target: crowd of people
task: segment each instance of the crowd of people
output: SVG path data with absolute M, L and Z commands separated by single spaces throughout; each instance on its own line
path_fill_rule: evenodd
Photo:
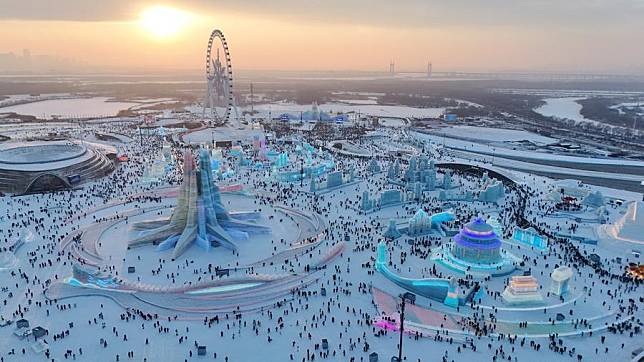
M 321 215 L 325 222 L 324 247 L 347 241 L 348 247 L 332 265 L 316 274 L 317 284 L 293 290 L 290 296 L 254 313 L 226 313 L 193 317 L 169 311 L 163 314 L 135 308 L 124 310 L 114 302 L 93 297 L 74 300 L 47 299 L 43 293 L 50 285 L 68 276 L 74 263 L 84 263 L 80 255 L 61 250 L 61 242 L 84 225 L 127 217 L 119 214 L 97 217 L 91 211 L 118 200 L 132 209 L 162 203 L 162 199 L 150 192 L 162 185 L 178 185 L 181 180 L 181 151 L 189 145 L 173 143 L 175 167 L 160 183 L 143 184 L 139 181 L 145 169 L 160 152 L 161 138 L 151 137 L 141 142 L 133 142 L 119 146 L 129 159 L 107 177 L 85 184 L 78 189 L 47 194 L 3 197 L 1 213 L 7 227 L 1 235 L 7 245 L 23 231 L 30 228 L 38 238 L 18 253 L 23 263 L 15 269 L 2 272 L 2 317 L 14 320 L 25 318 L 48 329 L 46 358 L 52 361 L 94 358 L 113 361 L 170 359 L 188 361 L 196 357 L 199 346 L 209 346 L 207 355 L 216 360 L 233 361 L 261 359 L 303 361 L 326 360 L 367 361 L 371 352 L 378 351 L 383 359 L 395 354 L 399 343 L 394 333 L 381 330 L 372 323 L 380 312 L 370 295 L 371 285 L 387 283 L 374 269 L 376 248 L 389 219 L 407 220 L 420 208 L 431 214 L 442 211 L 447 207 L 434 193 L 426 193 L 422 199 L 366 215 L 359 207 L 364 189 L 375 194 L 394 187 L 384 174 L 373 174 L 367 169 L 368 159 L 337 154 L 333 156 L 338 171 L 353 172 L 362 182 L 328 192 L 312 192 L 296 183 L 285 183 L 268 176 L 271 171 L 235 166 L 235 157 L 229 156 L 224 161 L 237 171 L 226 183 L 240 183 L 255 194 L 254 203 L 260 211 L 264 206 L 281 205 Z M 524 355 L 536 360 L 546 346 L 551 352 L 581 360 L 607 359 L 615 349 L 641 337 L 641 282 L 626 276 L 607 263 L 594 263 L 589 259 L 587 250 L 558 234 L 562 229 L 574 234 L 579 225 L 573 221 L 554 222 L 544 217 L 552 205 L 546 201 L 537 177 L 530 183 L 508 185 L 509 191 L 500 205 L 455 201 L 449 205 L 457 218 L 447 226 L 456 230 L 474 217 L 493 210 L 508 237 L 514 225 L 531 226 L 552 240 L 551 248 L 544 254 L 521 250 L 522 269 L 540 277 L 557 265 L 570 265 L 576 272 L 577 304 L 592 304 L 591 310 L 611 314 L 605 330 L 592 333 L 592 319 L 571 308 L 569 316 L 584 339 L 570 339 L 553 334 L 541 340 L 516 336 L 524 329 L 540 320 L 535 312 L 525 321 L 516 322 L 516 334 L 497 332 L 496 321 L 513 315 L 500 308 L 483 309 L 483 305 L 499 306 L 500 289 L 506 282 L 460 276 L 457 281 L 463 291 L 482 283 L 492 287 L 486 290 L 487 299 L 459 307 L 461 329 L 473 338 L 460 342 L 444 331 L 425 336 L 409 335 L 404 342 L 407 360 L 432 360 L 455 361 L 470 357 L 476 360 L 517 361 Z M 432 252 L 450 239 L 426 235 L 387 241 L 394 271 L 417 278 L 448 277 L 449 272 L 428 261 Z M 217 260 L 204 264 L 188 258 L 174 261 L 160 253 L 157 259 L 146 261 L 148 268 L 139 272 L 165 278 L 168 285 L 175 284 L 176 273 L 186 271 L 196 278 L 216 278 Z M 279 272 L 300 273 L 307 271 L 309 255 L 296 255 L 285 264 L 245 269 L 243 273 Z M 21 355 L 30 360 L 26 342 L 9 335 L 3 338 L 0 361 L 10 361 Z M 479 188 L 479 175 L 455 173 L 458 187 L 473 189 Z M 100 271 L 116 276 L 125 274 L 113 260 L 106 260 Z M 292 236 L 273 235 L 274 251 L 288 247 Z M 110 126 L 110 132 L 134 135 L 134 129 L 125 124 Z M 293 144 L 275 142 L 269 146 L 295 154 Z M 427 146 L 415 149 L 431 158 L 441 157 L 438 152 Z M 359 144 L 374 152 L 378 152 L 377 142 L 360 140 Z M 244 145 L 246 154 L 257 157 L 257 151 L 249 143 Z M 379 160 L 384 170 L 395 157 L 383 156 Z M 277 223 L 283 221 L 272 217 L 264 222 Z M 82 247 L 80 238 L 71 241 Z

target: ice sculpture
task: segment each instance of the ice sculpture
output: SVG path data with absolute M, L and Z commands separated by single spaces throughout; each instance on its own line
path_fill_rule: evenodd
M 174 247 L 173 258 L 177 258 L 194 243 L 208 251 L 212 246 L 221 246 L 234 250 L 238 249 L 234 241 L 248 239 L 248 233 L 264 233 L 270 231 L 268 227 L 256 224 L 248 221 L 260 217 L 258 212 L 242 212 L 231 215 L 223 206 L 218 186 L 213 182 L 210 155 L 206 150 L 200 150 L 199 169 L 196 168 L 195 161 L 190 151 L 184 151 L 184 178 L 178 194 L 177 203 L 169 219 L 136 223 L 132 226 L 133 230 L 143 231 L 143 235 L 129 241 L 129 247 L 134 247 L 149 243 L 157 245 L 157 250 L 166 250 Z

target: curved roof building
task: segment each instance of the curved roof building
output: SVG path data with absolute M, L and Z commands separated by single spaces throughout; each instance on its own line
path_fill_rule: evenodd
M 78 183 L 93 180 L 110 174 L 115 168 L 114 164 L 106 154 L 116 152 L 109 150 L 100 150 L 94 145 L 76 143 L 66 140 L 57 141 L 11 142 L 0 146 L 0 192 L 16 194 L 48 192 L 72 188 Z
M 453 238 L 452 252 L 453 256 L 464 261 L 475 264 L 493 264 L 502 261 L 501 250 L 501 240 L 495 233 L 492 226 L 487 223 L 481 218 L 477 217 L 471 222 L 465 225 L 461 231 Z

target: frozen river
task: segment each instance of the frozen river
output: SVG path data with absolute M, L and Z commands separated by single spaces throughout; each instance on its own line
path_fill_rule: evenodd
M 0 113 L 9 113 L 13 112 L 22 115 L 34 116 L 39 118 L 48 120 L 57 117 L 65 118 L 74 117 L 82 117 L 115 116 L 120 111 L 129 108 L 139 103 L 123 102 L 114 102 L 109 100 L 112 98 L 104 97 L 94 97 L 90 98 L 81 98 L 59 99 L 47 100 L 12 106 L 0 108 Z

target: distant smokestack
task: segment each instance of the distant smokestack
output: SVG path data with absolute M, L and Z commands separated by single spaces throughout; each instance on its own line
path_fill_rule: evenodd
M 251 118 L 253 114 L 254 113 L 253 106 L 254 101 L 253 88 L 253 83 L 250 83 L 250 98 L 251 114 Z

